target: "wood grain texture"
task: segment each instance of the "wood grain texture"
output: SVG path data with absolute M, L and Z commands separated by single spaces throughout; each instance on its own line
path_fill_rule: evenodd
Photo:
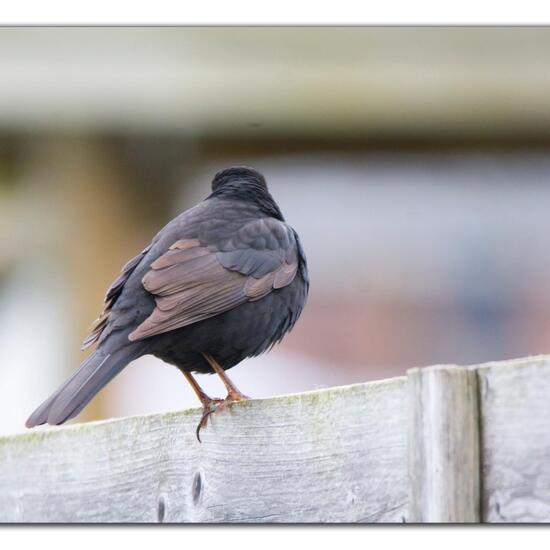
M 196 441 L 194 431 L 200 415 L 197 409 L 77 425 L 0 438 L 0 522 L 420 522 L 550 522 L 550 356 L 467 367 L 442 366 L 408 370 L 408 377 L 233 404 L 202 431 L 203 445 Z
M 479 379 L 482 426 L 481 430 L 483 490 L 483 511 L 482 520 L 486 522 L 550 522 L 550 356 L 529 358 L 515 361 L 494 363 L 481 366 L 477 369 Z
M 199 444 L 193 435 L 200 415 L 197 409 L 78 425 L 0 439 L 0 522 L 401 522 L 407 518 L 406 389 L 405 377 L 388 380 L 261 400 L 253 400 L 234 404 L 217 416 L 201 434 L 204 443 Z
M 477 379 L 474 371 L 454 366 L 436 366 L 422 369 L 412 369 L 408 371 L 409 404 L 409 440 L 410 522 L 478 522 L 480 516 L 479 444 L 477 390 Z

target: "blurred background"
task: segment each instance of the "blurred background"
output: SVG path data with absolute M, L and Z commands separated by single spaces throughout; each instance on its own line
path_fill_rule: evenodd
M 245 394 L 259 397 L 402 375 L 408 367 L 442 363 L 466 364 L 550 352 L 550 28 L 297 28 L 49 28 L 0 28 L 0 434 L 22 431 L 25 418 L 81 363 L 80 343 L 101 309 L 104 292 L 127 260 L 140 251 L 166 222 L 207 195 L 213 173 L 232 164 L 249 164 L 263 172 L 289 223 L 299 231 L 309 260 L 311 283 L 310 301 L 294 331 L 271 354 L 243 362 L 229 373 Z M 196 406 L 196 399 L 180 372 L 154 358 L 145 356 L 131 365 L 92 401 L 78 421 Z M 199 380 L 212 395 L 224 396 L 219 380 L 203 375 Z

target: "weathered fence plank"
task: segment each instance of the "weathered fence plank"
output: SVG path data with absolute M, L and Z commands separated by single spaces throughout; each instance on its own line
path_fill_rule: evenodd
M 217 416 L 201 434 L 203 444 L 198 444 L 194 434 L 200 413 L 193 410 L 79 425 L 0 439 L 0 522 L 384 522 L 405 521 L 407 512 L 406 409 L 406 378 L 397 379 L 261 400 L 253 400 L 233 405 Z
M 481 433 L 483 492 L 483 522 L 550 522 L 550 356 L 530 358 L 513 362 L 501 362 L 484 365 L 477 369 L 479 380 L 482 426 Z
M 0 438 L 0 522 L 421 522 L 550 522 L 550 356 L 466 367 L 440 366 L 409 370 L 406 377 L 235 404 L 214 418 L 202 434 L 203 444 L 197 443 L 194 433 L 199 417 L 198 409 L 78 425 Z
M 410 522 L 480 522 L 479 441 L 479 419 L 476 372 L 454 366 L 436 366 L 422 369 L 415 368 L 408 371 L 409 401 L 409 469 L 410 491 Z

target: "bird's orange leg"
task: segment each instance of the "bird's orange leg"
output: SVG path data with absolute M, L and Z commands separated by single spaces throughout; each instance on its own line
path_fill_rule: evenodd
M 246 395 L 242 394 L 230 379 L 228 378 L 223 369 L 209 353 L 201 353 L 214 371 L 220 378 L 224 384 L 228 392 L 227 396 L 216 408 L 216 412 L 221 412 L 226 405 L 233 402 L 249 399 Z
M 200 435 L 200 430 L 206 426 L 209 415 L 216 411 L 217 407 L 224 402 L 222 399 L 209 397 L 202 389 L 198 383 L 192 375 L 186 371 L 182 371 L 184 375 L 193 389 L 203 406 L 203 414 L 196 430 L 196 436 L 199 442 L 201 442 Z

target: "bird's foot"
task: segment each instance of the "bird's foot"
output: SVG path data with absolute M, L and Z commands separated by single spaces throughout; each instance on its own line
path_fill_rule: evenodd
M 218 406 L 224 402 L 224 400 L 217 398 L 207 398 L 202 400 L 203 408 L 203 413 L 200 421 L 196 429 L 196 436 L 199 442 L 202 442 L 200 438 L 200 430 L 206 426 L 208 421 L 209 416 L 216 411 Z
M 214 413 L 218 414 L 224 410 L 227 406 L 232 403 L 249 399 L 249 397 L 237 391 L 231 391 L 224 400 L 216 398 L 203 401 L 203 414 L 196 430 L 196 435 L 199 442 L 202 442 L 200 438 L 200 430 L 206 426 L 210 415 Z
M 251 399 L 245 395 L 238 391 L 230 391 L 225 399 L 220 402 L 215 408 L 214 413 L 218 414 L 223 411 L 226 407 L 228 405 L 235 402 Z

